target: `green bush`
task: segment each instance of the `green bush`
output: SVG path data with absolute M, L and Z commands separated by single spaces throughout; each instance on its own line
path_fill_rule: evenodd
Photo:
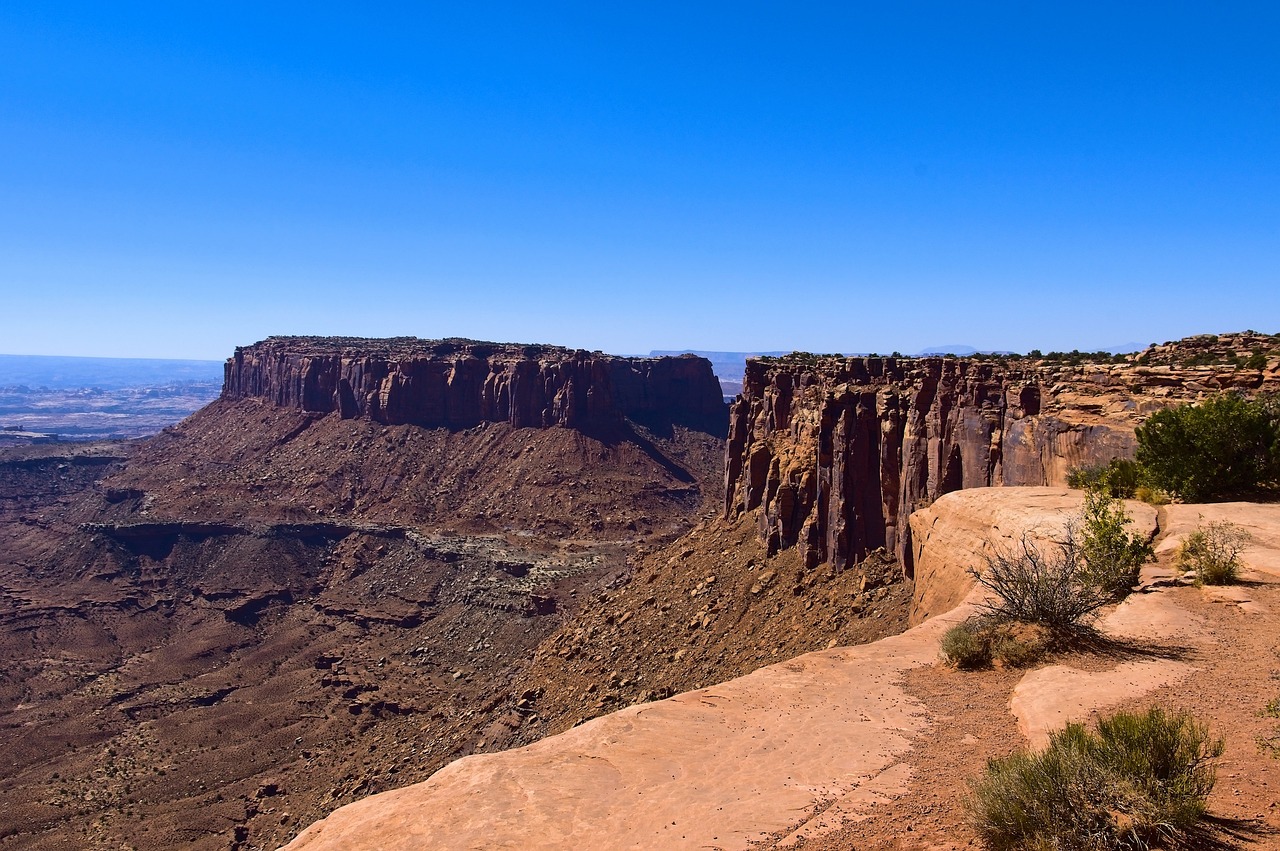
M 1251 537 L 1247 532 L 1229 521 L 1220 521 L 1198 528 L 1185 538 L 1178 550 L 1177 563 L 1181 569 L 1195 572 L 1197 585 L 1226 585 L 1238 582 L 1240 567 L 1239 554 Z
M 1168 713 L 1157 707 L 1144 714 L 1120 713 L 1100 721 L 1096 734 L 1077 723 L 1051 735 L 1049 746 L 1039 753 L 1024 751 L 989 761 L 984 777 L 973 783 L 969 805 L 974 827 L 987 846 L 1000 851 L 1029 848 L 1062 851 L 1145 848 L 1153 842 L 1184 836 L 1205 814 L 1205 802 L 1216 780 L 1210 761 L 1223 753 L 1222 741 L 1211 741 L 1206 728 L 1187 713 Z
M 1207 399 L 1202 403 L 1159 411 L 1137 429 L 1137 459 L 1153 485 L 1189 502 L 1220 500 L 1247 493 L 1260 487 L 1280 483 L 1280 406 L 1273 397 L 1248 400 L 1232 393 Z
M 1082 564 L 1081 580 L 1118 600 L 1126 596 L 1138 582 L 1141 565 L 1155 560 L 1154 551 L 1150 542 L 1137 534 L 1128 533 L 1125 527 L 1130 524 L 1122 502 L 1100 490 L 1087 491 L 1079 532 Z
M 985 667 L 991 663 L 992 657 L 990 638 L 986 630 L 978 620 L 972 618 L 949 629 L 942 637 L 940 647 L 943 658 L 949 664 L 963 670 L 970 670 Z
M 1134 498 L 1137 490 L 1144 483 L 1143 470 L 1135 460 L 1123 458 L 1114 458 L 1104 465 L 1080 466 L 1068 470 L 1067 481 L 1068 487 L 1086 490 L 1101 490 L 1113 497 L 1125 499 Z
M 940 647 L 944 662 L 963 670 L 972 670 L 989 666 L 994 662 L 999 662 L 1001 666 L 1018 668 L 1033 665 L 1041 659 L 1054 643 L 1048 630 L 1031 625 L 1000 620 L 989 617 L 976 617 L 950 628 L 943 636 Z
M 1278 727 L 1273 735 L 1262 735 L 1258 737 L 1259 748 L 1273 757 L 1280 758 L 1280 727 Z M 1260 714 L 1260 717 L 1276 719 L 1280 718 L 1280 696 L 1268 702 Z

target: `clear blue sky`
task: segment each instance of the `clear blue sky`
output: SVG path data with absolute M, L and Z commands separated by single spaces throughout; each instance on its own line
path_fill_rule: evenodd
M 940 343 L 1026 350 L 1158 341 L 1203 331 L 1280 330 L 1280 13 L 1277 3 L 814 3 L 241 4 L 17 3 L 0 8 L 0 353 L 214 358 L 272 333 L 447 336 L 550 342 L 626 353 L 686 347 L 729 350 L 910 351 Z

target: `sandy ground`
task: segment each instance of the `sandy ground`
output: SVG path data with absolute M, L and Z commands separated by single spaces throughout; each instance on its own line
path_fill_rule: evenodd
M 1069 720 L 1090 721 L 1102 711 L 1144 710 L 1154 705 L 1193 712 L 1227 743 L 1217 767 L 1218 782 L 1210 800 L 1209 830 L 1196 847 L 1280 848 L 1280 758 L 1259 743 L 1280 736 L 1280 720 L 1262 716 L 1267 703 L 1280 697 L 1280 568 L 1273 545 L 1280 530 L 1280 506 L 1172 506 L 1163 511 L 1158 563 L 1145 573 L 1155 585 L 1134 596 L 1099 625 L 1116 640 L 1091 651 L 1059 657 L 1043 668 L 1028 672 L 993 670 L 963 673 L 938 663 L 906 672 L 905 691 L 926 705 L 930 726 L 915 738 L 902 763 L 910 768 L 911 784 L 899 795 L 801 844 L 806 849 L 874 851 L 878 849 L 929 849 L 935 851 L 979 847 L 963 806 L 970 780 L 980 775 L 987 760 L 1045 740 L 1045 732 Z M 1205 520 L 1229 519 L 1250 530 L 1255 539 L 1243 555 L 1248 569 L 1240 585 L 1222 589 L 1169 584 L 1179 537 Z

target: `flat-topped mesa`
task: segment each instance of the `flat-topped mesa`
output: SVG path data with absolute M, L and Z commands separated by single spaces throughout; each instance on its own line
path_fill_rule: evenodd
M 502 344 L 461 339 L 425 340 L 409 337 L 381 339 L 301 337 L 271 337 L 254 345 L 238 348 L 226 364 L 223 399 L 264 398 L 280 406 L 321 413 L 337 412 L 344 418 L 365 418 L 388 425 L 403 424 L 460 429 L 486 422 L 504 422 L 516 427 L 566 426 L 582 430 L 614 427 L 629 419 L 645 424 L 679 424 L 722 435 L 726 409 L 709 361 L 698 357 L 629 358 L 546 345 Z
M 1280 389 L 1280 348 L 1249 359 L 1235 354 L 1180 356 L 1178 343 L 1169 343 L 1132 358 L 1084 362 L 1077 359 L 839 357 L 800 354 L 748 361 L 742 394 L 731 406 L 726 458 L 725 513 L 729 519 L 756 510 L 760 534 L 772 550 L 798 545 L 808 566 L 828 562 L 838 570 L 854 565 L 879 546 L 892 551 L 912 576 L 909 515 L 946 493 L 964 488 L 1005 485 L 1062 486 L 1071 467 L 1102 464 L 1116 457 L 1131 457 L 1136 449 L 1135 427 L 1153 411 L 1227 389 L 1251 392 Z M 1160 353 L 1166 365 L 1149 366 L 1154 351 Z

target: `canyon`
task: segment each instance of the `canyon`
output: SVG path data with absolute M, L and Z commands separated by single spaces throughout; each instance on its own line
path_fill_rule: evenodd
M 556 741 L 559 734 L 595 737 L 590 719 L 668 701 L 701 706 L 701 690 L 812 652 L 876 656 L 897 645 L 875 644 L 960 604 L 969 587 L 948 577 L 916 515 L 957 492 L 1018 485 L 1061 486 L 1069 468 L 1132 453 L 1134 427 L 1152 411 L 1229 387 L 1253 392 L 1280 387 L 1280 358 L 1265 355 L 1259 368 L 1239 362 L 1277 339 L 1245 333 L 1179 341 L 1112 362 L 1044 359 L 779 357 L 749 361 L 740 397 L 727 409 L 710 363 L 698 357 L 626 358 L 549 346 L 444 340 L 277 337 L 238 349 L 227 362 L 221 398 L 145 442 L 17 447 L 0 456 L 0 735 L 13 758 L 1 777 L 0 848 L 275 848 L 345 803 L 426 780 L 456 759 Z

